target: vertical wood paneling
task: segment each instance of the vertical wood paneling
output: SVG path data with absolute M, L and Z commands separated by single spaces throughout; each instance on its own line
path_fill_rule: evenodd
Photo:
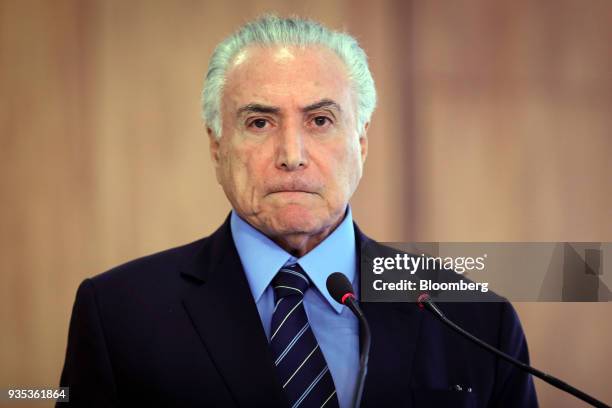
M 609 3 L 594 1 L 587 4 L 574 1 L 551 2 L 494 2 L 480 1 L 441 2 L 415 2 L 415 84 L 415 127 L 419 130 L 415 144 L 421 189 L 416 200 L 418 225 L 416 239 L 428 241 L 612 241 L 612 123 L 609 113 L 612 106 L 612 57 L 608 43 L 612 35 L 612 9 Z M 606 346 L 612 335 L 611 304 L 528 304 L 516 304 L 528 337 L 533 364 L 607 401 L 612 400 L 612 393 L 606 383 L 607 362 L 612 358 L 612 353 Z M 536 380 L 541 406 L 581 406 L 578 400 Z

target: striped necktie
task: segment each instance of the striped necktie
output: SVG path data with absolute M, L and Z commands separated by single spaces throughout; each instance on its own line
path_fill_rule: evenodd
M 290 266 L 284 266 L 273 279 L 272 284 L 274 290 L 275 306 L 272 317 L 270 342 L 276 368 L 284 390 L 292 408 L 318 407 L 339 407 L 334 384 L 327 364 L 308 321 L 303 302 L 303 297 L 310 284 L 306 275 L 297 263 Z

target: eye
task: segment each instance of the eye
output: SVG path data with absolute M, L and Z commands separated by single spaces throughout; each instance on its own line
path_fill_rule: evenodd
M 254 132 L 262 132 L 270 130 L 274 125 L 274 121 L 268 118 L 256 117 L 255 118 L 251 118 L 247 120 L 246 125 L 247 128 Z
M 265 127 L 268 122 L 267 120 L 263 119 L 257 119 L 253 121 L 252 120 L 251 125 L 257 128 L 262 129 Z
M 328 124 L 329 123 L 331 123 L 331 121 L 328 117 L 324 116 L 316 116 L 313 120 L 314 124 L 318 127 L 322 127 Z

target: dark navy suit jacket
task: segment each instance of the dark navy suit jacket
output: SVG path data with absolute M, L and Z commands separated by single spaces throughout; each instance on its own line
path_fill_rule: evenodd
M 133 261 L 83 282 L 78 290 L 71 318 L 65 364 L 60 381 L 61 385 L 70 387 L 70 406 L 285 407 L 287 403 L 276 375 L 267 340 L 232 238 L 228 219 L 214 234 L 193 243 Z M 362 307 L 371 327 L 373 337 L 369 367 L 362 403 L 364 407 L 537 407 L 533 383 L 528 376 L 457 335 L 413 303 L 363 303 Z M 448 317 L 488 343 L 523 361 L 528 362 L 527 346 L 517 316 L 508 302 L 491 303 L 449 303 L 440 305 Z M 358 246 L 374 243 L 355 226 Z M 458 384 L 464 391 L 452 390 Z

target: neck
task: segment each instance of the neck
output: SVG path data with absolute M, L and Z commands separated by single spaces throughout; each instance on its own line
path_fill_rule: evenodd
M 335 223 L 321 231 L 314 234 L 310 233 L 303 233 L 287 234 L 280 236 L 270 237 L 274 242 L 286 251 L 292 254 L 294 257 L 299 258 L 303 256 L 312 250 L 335 230 L 345 217 L 341 217 Z

